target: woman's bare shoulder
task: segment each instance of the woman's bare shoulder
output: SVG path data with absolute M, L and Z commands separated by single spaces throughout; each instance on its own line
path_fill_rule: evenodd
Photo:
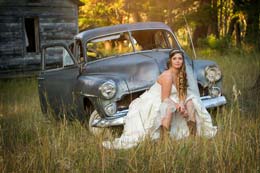
M 158 84 L 159 82 L 162 86 L 163 83 L 172 83 L 172 81 L 173 81 L 171 72 L 168 70 L 165 71 L 159 76 L 157 82 L 158 80 Z

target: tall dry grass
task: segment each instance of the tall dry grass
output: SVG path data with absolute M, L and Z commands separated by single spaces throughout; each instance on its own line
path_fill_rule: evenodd
M 259 55 L 253 54 L 237 53 L 221 55 L 217 52 L 209 52 L 205 51 L 199 53 L 202 58 L 208 56 L 213 60 L 217 61 L 221 68 L 224 74 L 224 90 L 229 102 L 226 107 L 215 115 L 214 122 L 218 125 L 219 129 L 217 136 L 211 139 L 206 139 L 199 137 L 191 137 L 183 140 L 175 141 L 173 140 L 163 143 L 147 140 L 136 147 L 128 150 L 106 150 L 101 145 L 102 137 L 96 138 L 90 135 L 86 128 L 77 121 L 70 122 L 63 120 L 57 122 L 50 117 L 46 117 L 41 113 L 38 96 L 36 79 L 26 79 L 6 80 L 0 82 L 0 122 L 1 128 L 0 135 L 1 149 L 0 166 L 1 172 L 260 172 L 260 125 L 259 96 L 252 94 L 253 90 L 252 87 L 259 73 L 260 61 Z

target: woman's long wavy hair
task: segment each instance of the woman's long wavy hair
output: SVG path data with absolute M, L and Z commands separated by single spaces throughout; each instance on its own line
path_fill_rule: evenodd
M 182 101 L 184 101 L 186 99 L 187 93 L 187 77 L 185 65 L 184 56 L 184 52 L 178 49 L 174 49 L 169 52 L 169 58 L 167 62 L 167 68 L 169 69 L 171 66 L 171 59 L 174 55 L 178 53 L 182 55 L 183 59 L 183 63 L 181 68 L 179 72 L 177 77 L 176 86 L 178 94 L 179 99 Z

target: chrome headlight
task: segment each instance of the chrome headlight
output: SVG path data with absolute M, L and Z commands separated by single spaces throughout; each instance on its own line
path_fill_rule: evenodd
M 209 82 L 215 82 L 221 79 L 221 73 L 220 69 L 216 66 L 207 66 L 205 69 L 205 75 Z
M 104 109 L 106 114 L 109 116 L 111 116 L 115 114 L 117 109 L 116 104 L 117 103 L 111 103 L 107 105 L 106 105 Z
M 221 95 L 221 89 L 218 87 L 211 87 L 213 88 L 209 88 L 209 94 L 213 97 L 217 97 Z
M 102 84 L 99 88 L 100 91 L 103 96 L 107 99 L 111 99 L 113 96 L 114 98 L 114 96 L 116 92 L 116 85 L 114 81 L 110 80 Z

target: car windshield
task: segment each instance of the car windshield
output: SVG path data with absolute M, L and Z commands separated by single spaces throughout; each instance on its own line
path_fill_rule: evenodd
M 127 33 L 121 33 L 117 34 L 109 35 L 102 37 L 96 38 L 88 42 L 86 46 L 87 50 L 88 61 L 92 61 L 94 60 L 101 59 L 112 56 L 124 54 L 132 52 L 134 50 L 130 40 L 129 34 Z
M 177 46 L 176 42 L 171 33 L 165 30 L 161 30 L 157 29 L 158 30 L 139 30 L 130 32 L 130 36 L 128 32 L 108 35 L 101 37 L 96 38 L 91 40 L 86 43 L 88 61 L 93 61 L 104 58 L 114 56 L 130 53 L 137 51 L 144 51 L 156 49 L 170 49 Z
M 177 47 L 176 41 L 175 40 L 172 35 L 172 34 L 165 30 L 139 30 L 137 31 L 132 31 L 131 34 L 134 41 L 135 49 L 138 51 L 148 50 L 159 49 L 169 49 Z

